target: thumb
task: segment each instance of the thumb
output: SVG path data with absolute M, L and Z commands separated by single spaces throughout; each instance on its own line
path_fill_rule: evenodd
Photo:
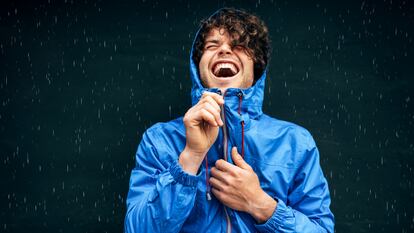
M 238 147 L 233 147 L 232 150 L 232 159 L 236 166 L 237 166 L 243 169 L 251 170 L 251 169 L 250 165 L 245 162 L 242 156 L 238 153 L 237 148 Z

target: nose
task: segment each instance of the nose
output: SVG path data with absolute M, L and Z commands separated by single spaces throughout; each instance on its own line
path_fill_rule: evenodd
M 218 53 L 220 56 L 231 55 L 233 53 L 232 50 L 231 46 L 229 44 L 225 43 L 221 45 Z

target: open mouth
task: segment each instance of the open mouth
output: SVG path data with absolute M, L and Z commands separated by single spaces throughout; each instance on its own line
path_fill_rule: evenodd
M 222 61 L 224 62 L 218 62 L 212 66 L 212 72 L 216 77 L 221 78 L 229 78 L 235 76 L 239 71 L 238 67 L 233 63 L 231 62 L 226 62 Z

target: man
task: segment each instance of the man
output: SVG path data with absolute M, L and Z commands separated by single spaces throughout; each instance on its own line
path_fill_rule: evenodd
M 334 218 L 329 208 L 330 200 L 328 186 L 319 164 L 319 155 L 314 141 L 308 131 L 297 125 L 272 118 L 262 113 L 262 105 L 267 64 L 269 56 L 269 42 L 267 29 L 263 22 L 255 16 L 235 9 L 221 9 L 203 22 L 194 42 L 190 58 L 193 106 L 188 110 L 184 117 L 165 123 L 158 123 L 145 132 L 136 154 L 136 166 L 132 171 L 127 202 L 127 212 L 125 223 L 125 232 L 333 232 Z

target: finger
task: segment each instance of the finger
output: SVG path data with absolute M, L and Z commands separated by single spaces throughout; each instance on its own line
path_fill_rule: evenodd
M 210 96 L 206 96 L 206 97 L 200 100 L 199 103 L 203 103 L 207 102 L 211 104 L 216 110 L 217 108 L 217 112 L 218 111 L 222 110 L 220 109 L 220 105 Z
M 220 113 L 220 109 L 216 109 L 210 102 L 205 102 L 201 104 L 199 108 L 202 109 L 204 109 L 210 112 L 214 117 L 218 125 L 221 126 L 223 125 L 223 123 L 221 119 Z
M 222 159 L 218 160 L 217 160 L 215 164 L 215 167 L 221 171 L 230 173 L 231 174 L 235 174 L 235 170 L 239 169 L 241 169 L 237 167 Z
M 237 148 L 238 147 L 233 147 L 231 153 L 232 151 L 232 158 L 234 163 L 239 167 L 246 170 L 251 170 L 251 169 L 250 165 L 246 163 L 242 156 L 238 153 Z
M 228 186 L 225 183 L 213 177 L 212 176 L 209 180 L 209 182 L 212 187 L 221 191 L 224 191 L 226 186 Z
M 229 183 L 226 178 L 229 175 L 226 175 L 226 173 L 217 169 L 218 168 L 214 167 L 211 170 L 211 176 L 217 179 L 226 184 L 230 184 Z
M 204 101 L 207 103 L 208 103 L 217 110 L 217 115 L 215 115 L 216 118 L 219 125 L 222 126 L 224 125 L 223 121 L 221 117 L 221 109 L 219 105 L 211 96 L 207 96 Z
M 222 202 L 225 197 L 225 194 L 219 190 L 213 187 L 211 190 L 213 194 L 218 200 Z
M 200 109 L 196 114 L 196 119 L 202 120 L 213 126 L 218 127 L 218 125 L 216 121 L 214 116 L 210 112 L 205 109 Z
M 224 103 L 224 98 L 220 95 L 219 94 L 207 91 L 205 91 L 204 93 L 203 91 L 202 99 L 207 97 L 208 96 L 212 97 L 219 105 L 223 105 Z

